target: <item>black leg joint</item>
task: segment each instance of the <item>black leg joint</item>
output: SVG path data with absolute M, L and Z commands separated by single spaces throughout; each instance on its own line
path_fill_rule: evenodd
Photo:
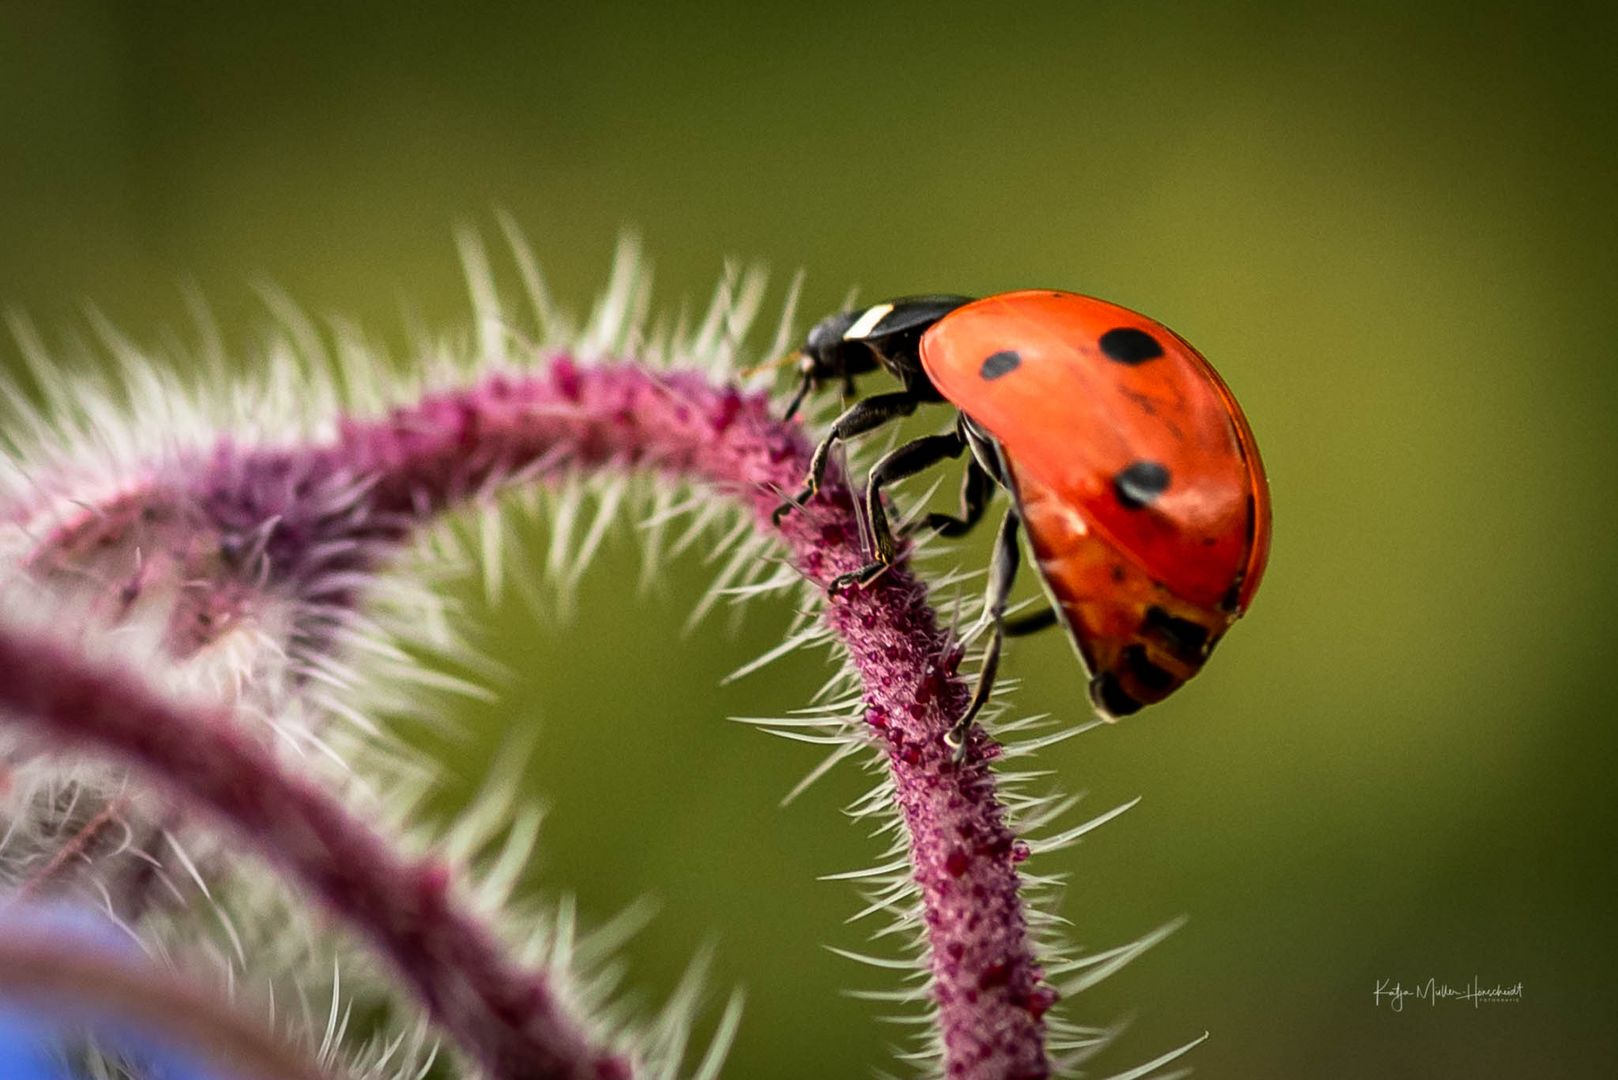
M 771 519 L 778 525 L 783 517 L 794 509 L 803 507 L 818 491 L 828 464 L 831 451 L 837 442 L 860 435 L 913 412 L 918 404 L 918 398 L 907 390 L 865 398 L 857 402 L 838 417 L 814 451 L 803 489 L 775 509 Z

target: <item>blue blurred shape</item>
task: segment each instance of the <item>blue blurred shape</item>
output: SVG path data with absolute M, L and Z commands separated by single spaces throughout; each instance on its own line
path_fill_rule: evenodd
M 53 1053 L 56 1032 L 38 1023 L 37 1019 L 20 1010 L 0 1009 L 0 1076 L 8 1080 L 65 1080 L 66 1074 Z
M 106 1008 L 88 1000 L 83 1009 L 40 1009 L 25 1001 L 0 1002 L 0 1080 L 74 1080 L 57 1050 L 66 1034 L 90 1031 L 105 1050 L 121 1054 L 141 1066 L 139 1074 L 152 1080 L 236 1080 L 231 1076 L 208 1068 L 159 1034 L 132 1026 L 126 1019 L 109 1016 Z M 78 948 L 102 952 L 119 960 L 144 962 L 144 956 L 122 929 L 99 913 L 66 904 L 8 904 L 0 898 L 0 932 L 65 939 Z

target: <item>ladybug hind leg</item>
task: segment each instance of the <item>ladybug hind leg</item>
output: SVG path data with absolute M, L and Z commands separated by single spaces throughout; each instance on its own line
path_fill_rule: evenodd
M 1034 634 L 1058 625 L 1059 617 L 1055 607 L 1048 606 L 1040 610 L 1003 622 L 1003 634 L 1009 638 L 1017 638 Z
M 957 762 L 964 758 L 968 733 L 975 718 L 989 699 L 997 675 L 999 658 L 1005 631 L 1004 614 L 1020 563 L 1018 536 L 1020 519 L 1014 506 L 1005 515 L 997 535 L 991 562 L 982 623 L 989 626 L 989 637 L 974 693 L 967 708 L 952 730 L 946 736 L 946 741 L 954 748 Z

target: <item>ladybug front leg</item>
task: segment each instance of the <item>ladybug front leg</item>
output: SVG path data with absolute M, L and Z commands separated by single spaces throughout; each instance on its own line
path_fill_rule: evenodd
M 783 413 L 781 418 L 783 422 L 790 421 L 797 412 L 807 395 L 815 389 L 816 381 L 816 376 L 813 370 L 807 370 L 802 373 L 799 384 Z
M 966 710 L 955 726 L 946 736 L 946 741 L 955 748 L 957 762 L 964 757 L 968 732 L 974 719 L 988 700 L 996 678 L 1004 630 L 1003 617 L 1020 562 L 1020 549 L 1018 543 L 1019 518 L 1014 507 L 1007 511 L 996 538 L 982 620 L 989 625 L 989 637 L 973 696 Z
M 818 491 L 828 464 L 831 450 L 838 441 L 851 438 L 913 413 L 920 401 L 917 395 L 907 390 L 878 395 L 858 401 L 834 421 L 828 433 L 813 452 L 804 488 L 773 511 L 772 522 L 777 525 L 792 509 L 802 508 Z
M 851 584 L 863 584 L 889 565 L 898 551 L 880 496 L 884 486 L 920 472 L 946 459 L 958 457 L 965 448 L 966 442 L 957 431 L 946 434 L 922 437 L 897 447 L 879 460 L 869 473 L 865 495 L 867 519 L 872 533 L 873 561 L 854 571 L 838 576 L 828 586 L 828 593 L 833 595 Z

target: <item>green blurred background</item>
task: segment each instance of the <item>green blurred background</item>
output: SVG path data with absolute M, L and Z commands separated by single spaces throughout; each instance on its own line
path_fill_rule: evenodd
M 507 208 L 528 231 L 560 297 L 581 309 L 601 284 L 619 227 L 637 226 L 656 265 L 659 301 L 704 303 L 727 255 L 766 260 L 779 275 L 806 267 L 805 317 L 833 309 L 853 284 L 864 296 L 1050 285 L 1100 294 L 1152 312 L 1200 345 L 1242 397 L 1271 469 L 1276 508 L 1274 560 L 1254 610 L 1192 687 L 1152 713 L 1050 750 L 1043 760 L 1097 812 L 1142 793 L 1135 812 L 1035 869 L 1072 875 L 1062 910 L 1084 943 L 1107 947 L 1185 912 L 1188 928 L 1076 1004 L 1078 1018 L 1134 1023 L 1098 1066 L 1110 1072 L 1210 1030 L 1194 1061 L 1201 1077 L 1559 1077 L 1603 1074 L 1618 1052 L 1612 921 L 1615 275 L 1615 18 L 1610 5 L 1370 4 L 870 5 L 420 8 L 0 3 L 0 298 L 60 342 L 83 330 L 86 302 L 143 342 L 190 334 L 183 288 L 195 284 L 244 354 L 269 323 L 252 283 L 274 281 L 313 313 L 347 315 L 402 349 L 409 325 L 464 326 L 469 316 L 451 228 Z M 845 770 L 781 811 L 776 801 L 818 757 L 721 718 L 782 712 L 804 702 L 826 669 L 799 656 L 730 687 L 719 678 L 775 641 L 790 611 L 757 606 L 734 635 L 722 615 L 683 639 L 679 628 L 712 572 L 693 557 L 667 568 L 649 599 L 631 592 L 637 543 L 627 528 L 586 576 L 572 620 L 539 619 L 517 598 L 490 610 L 464 589 L 488 651 L 515 671 L 498 706 L 460 707 L 472 740 L 441 740 L 450 775 L 475 783 L 513 725 L 538 729 L 531 784 L 550 804 L 535 888 L 574 892 L 595 920 L 648 893 L 663 913 L 629 951 L 635 985 L 666 994 L 696 942 L 713 941 L 717 985 L 746 984 L 750 1001 L 732 1076 L 861 1076 L 907 1034 L 838 990 L 887 984 L 820 946 L 862 947 L 852 892 L 814 878 L 867 863 L 877 846 L 838 813 L 864 780 Z M 1016 642 L 1021 708 L 1084 718 L 1079 674 L 1062 640 Z M 1468 982 L 1525 984 L 1518 1006 L 1377 1008 L 1375 980 Z

